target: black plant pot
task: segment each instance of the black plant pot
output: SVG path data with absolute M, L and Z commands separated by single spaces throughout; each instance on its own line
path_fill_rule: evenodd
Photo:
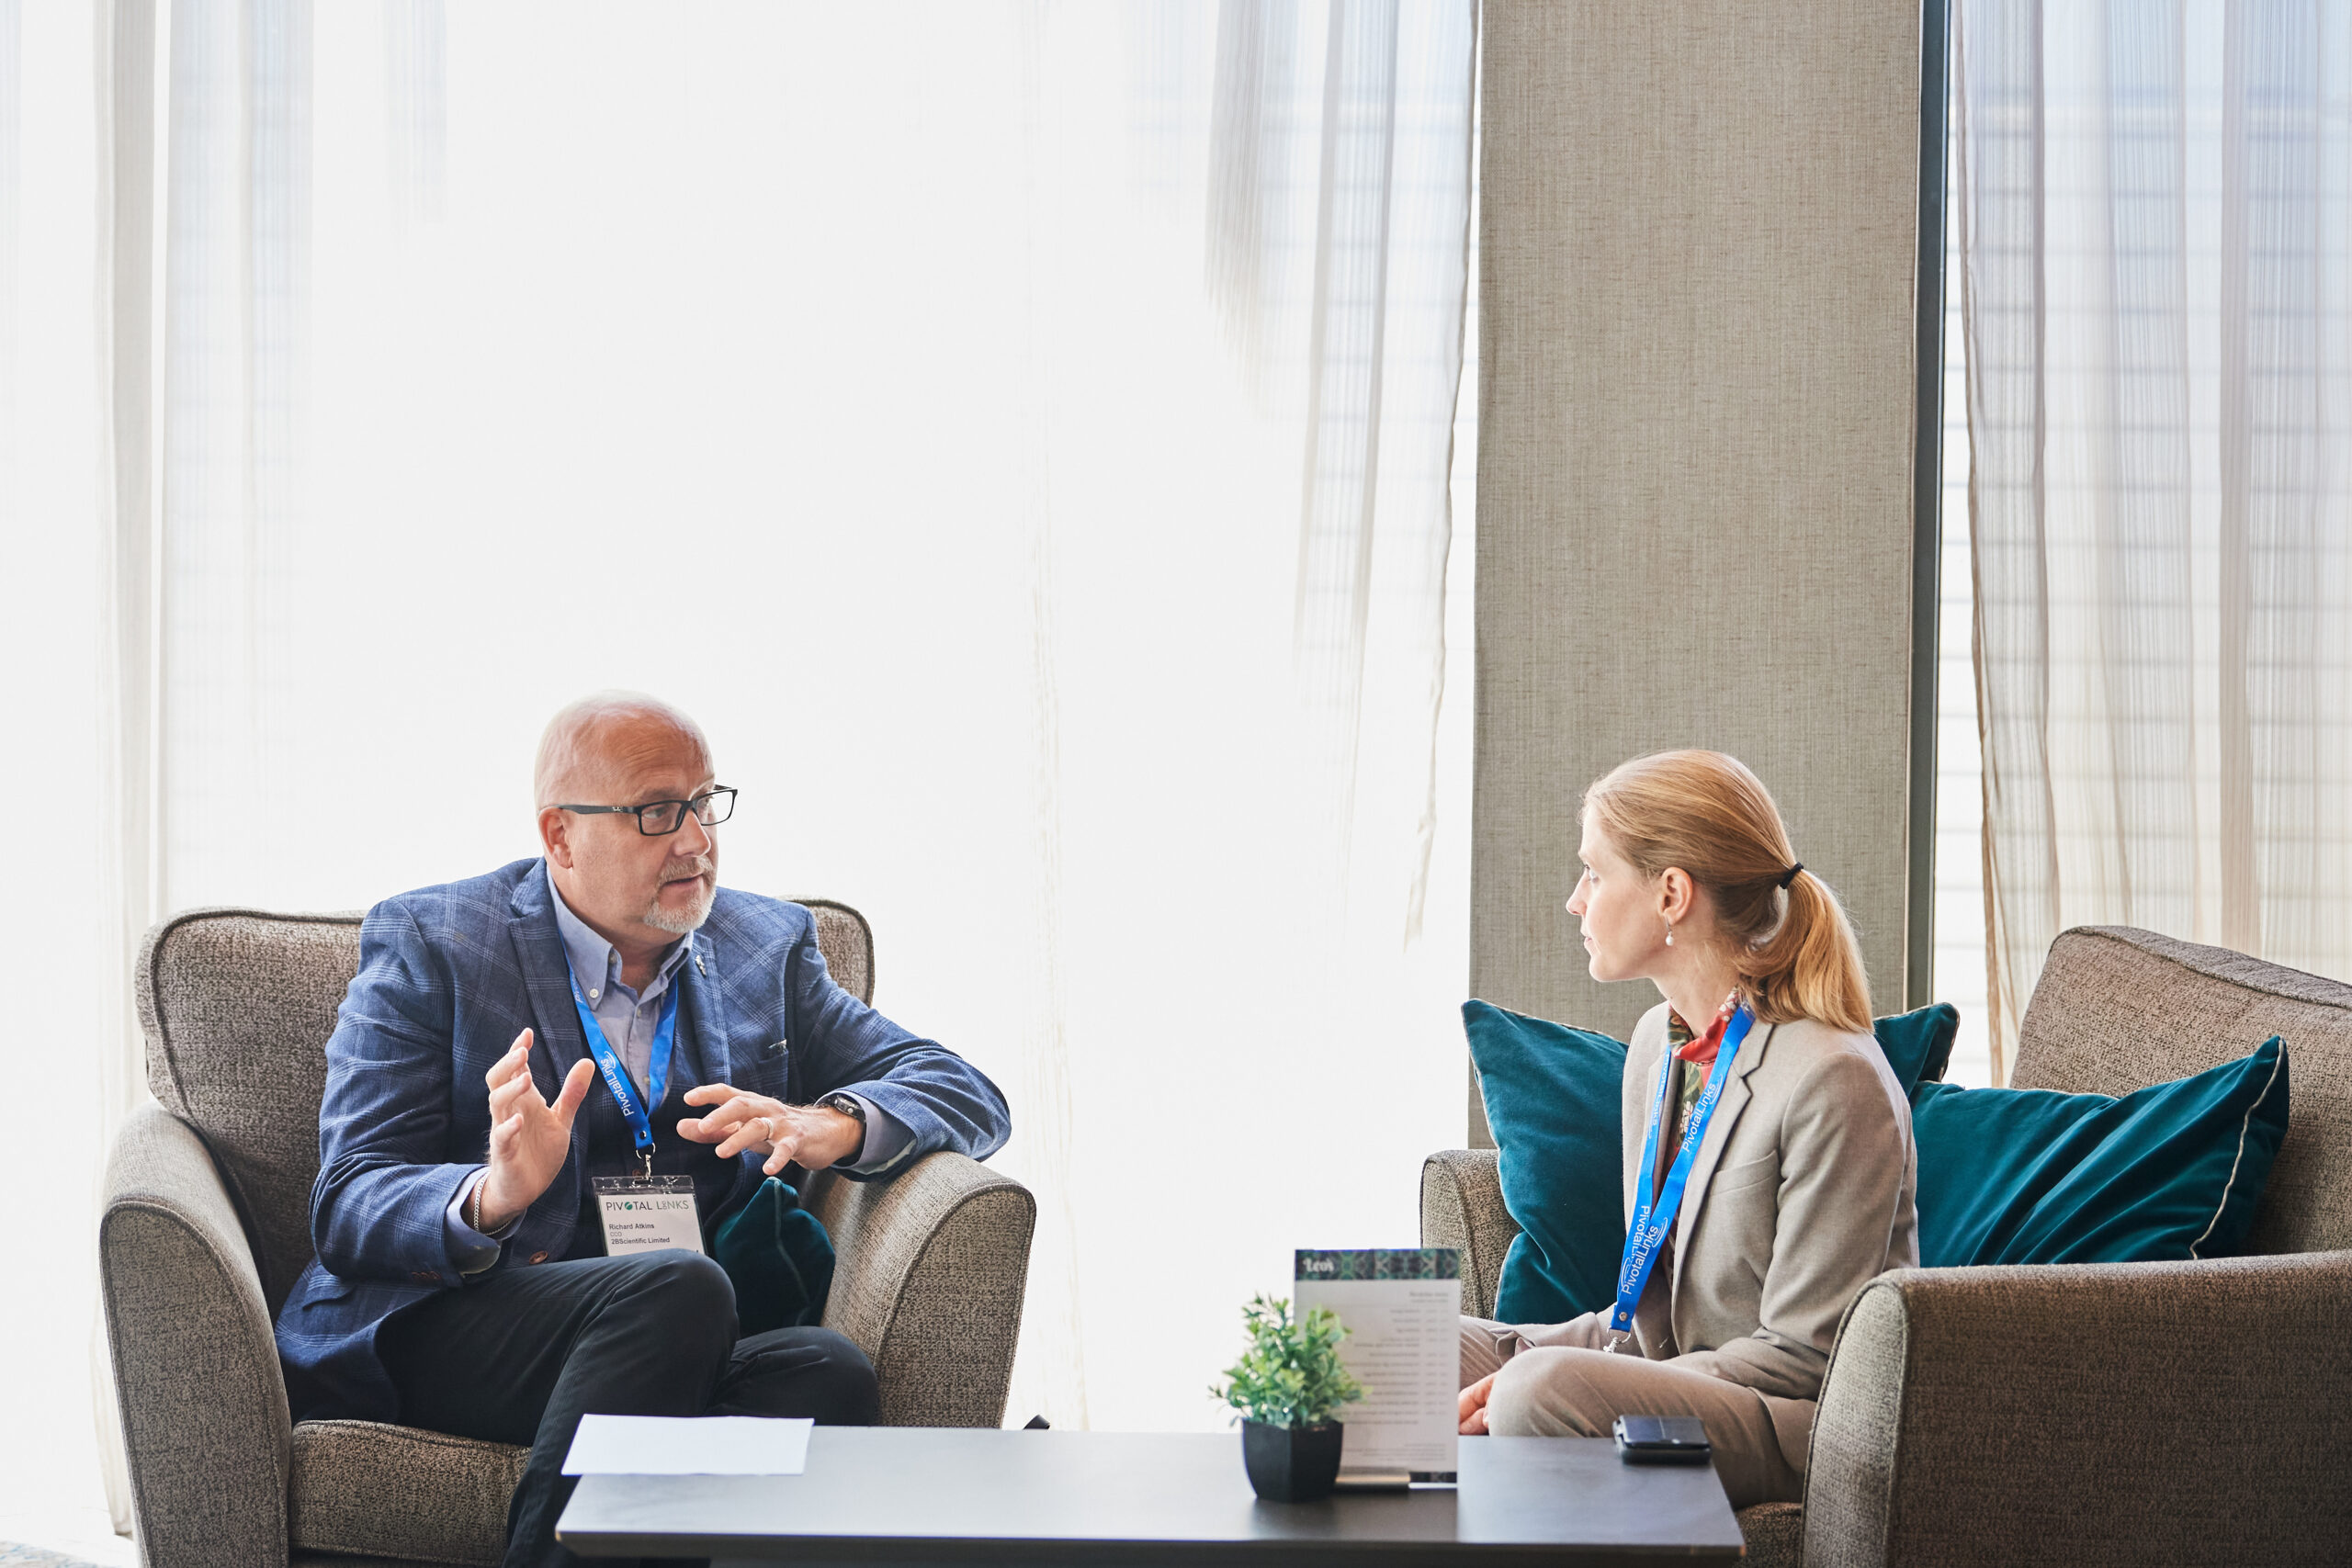
M 1246 1419 L 1242 1422 L 1245 1467 L 1253 1489 L 1261 1499 L 1283 1503 L 1314 1501 L 1332 1493 L 1340 1465 L 1344 1426 L 1337 1421 L 1306 1427 L 1288 1427 Z

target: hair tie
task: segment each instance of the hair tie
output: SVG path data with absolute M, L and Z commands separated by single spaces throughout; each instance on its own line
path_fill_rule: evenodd
M 1784 891 L 1790 888 L 1797 875 L 1804 869 L 1803 863 L 1799 862 L 1792 864 L 1779 877 L 1778 886 Z

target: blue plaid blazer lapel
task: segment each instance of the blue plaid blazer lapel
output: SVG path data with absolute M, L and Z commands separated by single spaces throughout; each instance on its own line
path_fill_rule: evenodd
M 509 934 L 527 998 L 535 1032 L 531 1061 L 533 1075 L 542 1096 L 552 1103 L 573 1065 L 590 1055 L 571 996 L 568 964 L 554 913 L 545 865 L 543 862 L 523 878 L 510 899 Z M 584 1123 L 575 1122 L 568 1163 L 568 1179 L 576 1194 L 582 1156 Z

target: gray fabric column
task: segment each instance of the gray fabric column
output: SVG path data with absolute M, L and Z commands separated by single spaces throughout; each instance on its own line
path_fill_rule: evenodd
M 1879 1010 L 1899 1008 L 1905 990 L 1911 633 L 1919 10 L 1898 0 L 1749 0 L 1697 6 L 1487 0 L 1484 51 L 1477 675 L 1472 989 L 1498 1005 L 1623 1034 L 1657 997 L 1648 985 L 1595 986 L 1563 905 L 1576 878 L 1578 799 L 1585 785 L 1625 757 L 1678 745 L 1716 747 L 1746 760 L 1781 800 L 1801 857 L 1839 892 L 1858 926 Z M 1472 1139 L 1487 1141 L 1474 1085 Z

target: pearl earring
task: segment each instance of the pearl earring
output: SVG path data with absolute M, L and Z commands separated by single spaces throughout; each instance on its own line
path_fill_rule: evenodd
M 1674 933 L 1671 921 L 1668 922 L 1665 941 L 1667 945 L 1670 947 L 1674 942 Z

